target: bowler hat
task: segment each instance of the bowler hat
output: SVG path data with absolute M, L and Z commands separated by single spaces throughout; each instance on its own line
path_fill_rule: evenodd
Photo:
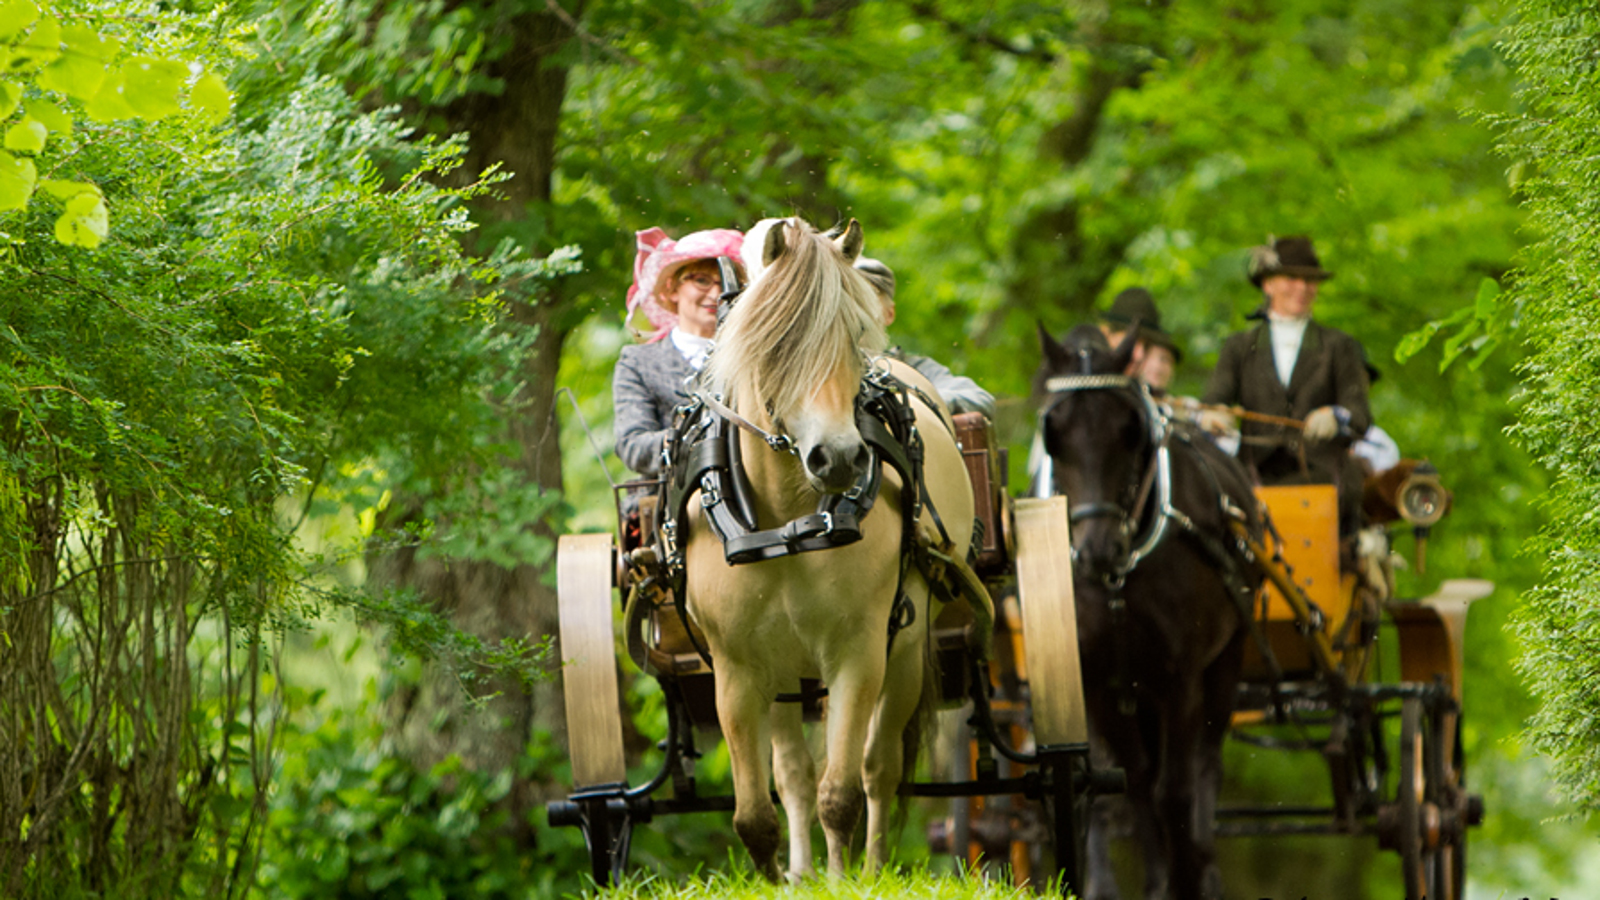
M 1249 280 L 1259 288 L 1267 277 L 1278 274 L 1318 281 L 1332 278 L 1334 274 L 1321 268 L 1310 238 L 1305 236 L 1291 236 L 1280 238 L 1269 238 L 1268 244 L 1251 248 L 1247 271 Z
M 1149 291 L 1142 287 L 1134 287 L 1123 290 L 1115 297 L 1110 307 L 1102 316 L 1103 321 L 1124 331 L 1136 321 L 1139 325 L 1139 337 L 1147 342 L 1162 346 L 1172 352 L 1175 361 L 1181 361 L 1182 355 L 1172 335 L 1162 328 L 1159 311 Z

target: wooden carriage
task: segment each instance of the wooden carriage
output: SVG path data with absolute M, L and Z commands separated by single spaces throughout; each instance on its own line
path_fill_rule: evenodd
M 931 626 L 931 645 L 938 656 L 941 698 L 948 708 L 971 703 L 970 732 L 961 772 L 941 780 L 907 783 L 903 794 L 932 797 L 1024 797 L 1038 802 L 1043 840 L 1030 839 L 1026 866 L 1044 865 L 1069 889 L 1078 884 L 1085 840 L 1087 803 L 1094 792 L 1119 790 L 1121 773 L 1094 771 L 1089 762 L 1070 563 L 1066 498 L 1012 500 L 1004 486 L 1004 451 L 996 449 L 991 424 L 980 413 L 956 416 L 957 433 L 974 487 L 978 528 L 971 568 L 990 594 L 1006 598 L 999 612 L 983 603 L 943 602 Z M 655 531 L 655 482 L 637 482 L 618 486 L 618 533 L 564 535 L 558 548 L 558 582 L 564 686 L 574 789 L 567 799 L 548 804 L 550 823 L 583 829 L 596 882 L 607 885 L 625 869 L 633 827 L 669 814 L 733 810 L 732 795 L 706 796 L 695 782 L 697 742 L 717 729 L 712 668 L 666 585 L 642 579 L 654 550 L 638 536 Z M 661 684 L 668 708 L 668 733 L 659 737 L 662 756 L 657 774 L 638 786 L 630 785 L 624 756 L 618 662 L 620 654 Z M 806 704 L 812 719 L 822 714 L 819 686 L 802 684 L 799 695 L 781 699 Z M 950 836 L 980 853 L 984 845 L 970 831 Z M 974 647 L 973 634 L 995 634 L 993 647 Z
M 1328 805 L 1223 807 L 1219 811 L 1219 835 L 1362 834 L 1375 835 L 1381 847 L 1399 853 L 1407 900 L 1460 900 L 1464 893 L 1466 831 L 1483 820 L 1482 799 L 1467 792 L 1460 734 L 1465 620 L 1470 603 L 1493 592 L 1489 581 L 1446 580 L 1435 595 L 1415 600 L 1394 598 L 1387 542 L 1369 551 L 1368 565 L 1340 565 L 1337 499 L 1332 485 L 1258 488 L 1276 530 L 1267 547 L 1258 547 L 1268 578 L 1256 605 L 1260 644 L 1247 647 L 1245 677 L 1234 719 L 1234 737 L 1263 746 L 1321 754 L 1330 773 Z M 1424 533 L 1444 511 L 1436 479 L 1416 482 L 1421 512 L 1405 511 Z M 1390 637 L 1398 650 L 1398 680 L 1380 679 L 1379 649 Z

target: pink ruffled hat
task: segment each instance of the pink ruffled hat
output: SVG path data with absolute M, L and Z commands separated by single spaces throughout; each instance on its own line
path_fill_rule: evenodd
M 659 226 L 636 233 L 638 252 L 634 267 L 634 282 L 627 292 L 625 321 L 631 321 L 635 312 L 641 310 L 657 330 L 648 340 L 655 341 L 667 335 L 677 323 L 677 314 L 661 305 L 658 287 L 670 284 L 671 275 L 684 264 L 698 260 L 727 256 L 738 261 L 743 236 L 739 231 L 728 229 L 715 229 L 694 232 L 674 242 Z

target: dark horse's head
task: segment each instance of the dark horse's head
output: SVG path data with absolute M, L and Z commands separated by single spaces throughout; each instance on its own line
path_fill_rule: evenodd
M 1035 383 L 1046 395 L 1040 418 L 1044 447 L 1050 457 L 1055 493 L 1064 494 L 1070 502 L 1073 546 L 1078 574 L 1101 580 L 1113 578 L 1128 555 L 1143 499 L 1142 490 L 1153 448 L 1144 391 L 1135 380 L 1124 375 L 1133 353 L 1137 329 L 1131 329 L 1118 347 L 1110 347 L 1100 329 L 1085 324 L 1070 331 L 1060 343 L 1040 326 L 1043 360 Z

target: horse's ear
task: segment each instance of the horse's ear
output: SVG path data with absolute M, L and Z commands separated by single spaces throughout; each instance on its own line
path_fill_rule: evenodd
M 768 230 L 763 250 L 762 258 L 764 267 L 770 266 L 785 252 L 787 243 L 786 230 L 788 226 L 787 222 L 780 220 L 775 222 Z
M 834 240 L 835 245 L 839 248 L 847 261 L 853 264 L 860 256 L 864 246 L 863 230 L 858 220 L 852 217 L 844 230 L 843 234 Z
M 1042 354 L 1049 371 L 1059 372 L 1066 370 L 1070 363 L 1070 356 L 1064 347 L 1054 339 L 1042 322 L 1036 319 Z
M 1133 356 L 1140 332 L 1141 323 L 1139 319 L 1135 319 L 1129 327 L 1118 346 L 1113 350 L 1111 371 L 1118 373 L 1126 372 Z

